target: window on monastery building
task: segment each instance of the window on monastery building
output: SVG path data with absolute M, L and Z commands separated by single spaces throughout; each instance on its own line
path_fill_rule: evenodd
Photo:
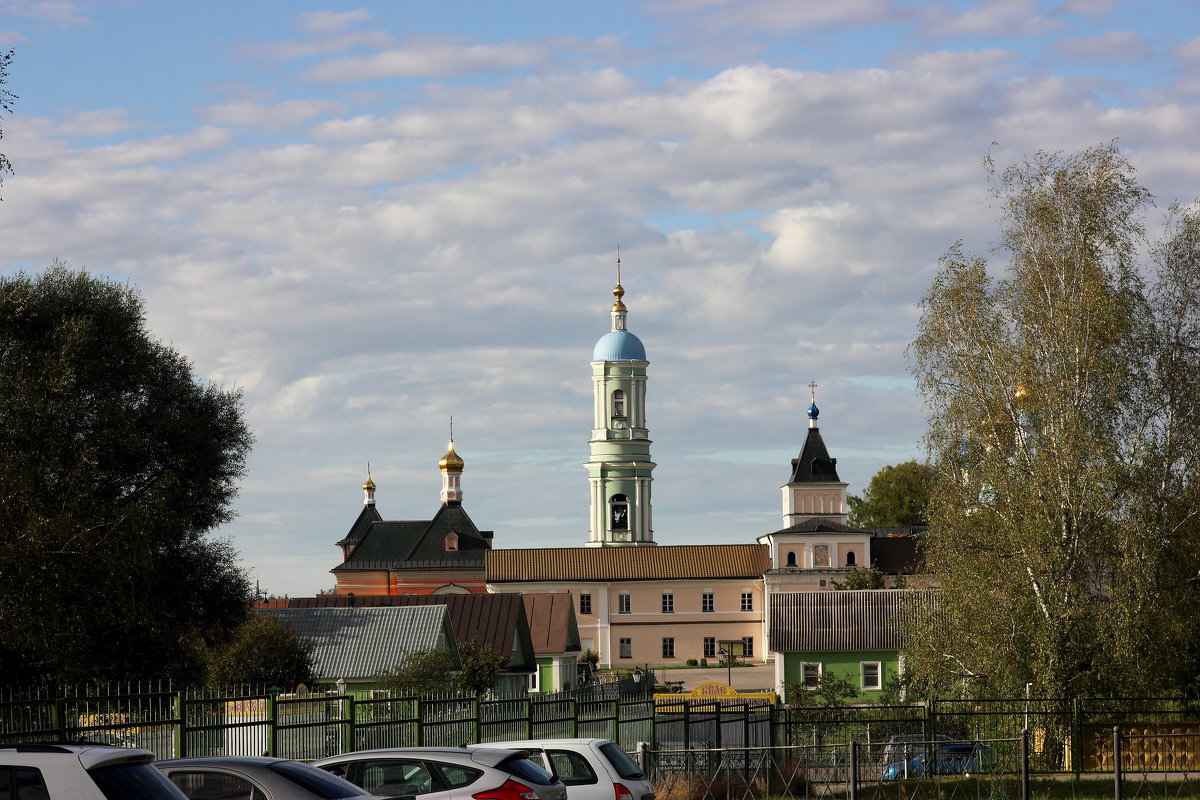
M 846 557 L 846 566 L 853 567 L 857 565 L 857 559 L 855 551 L 848 551 Z
M 821 676 L 822 666 L 820 662 L 806 662 L 801 665 L 801 685 L 807 689 L 817 689 Z
M 716 637 L 703 637 L 703 657 L 708 658 L 715 658 L 717 654 L 717 642 Z
M 632 642 L 631 638 L 621 638 L 618 640 L 619 644 L 619 657 L 625 659 L 632 658 Z
M 829 545 L 823 544 L 813 545 L 813 568 L 830 567 L 830 550 Z
M 675 637 L 662 637 L 662 657 L 665 659 L 671 659 L 675 658 Z
M 582 615 L 588 615 L 592 614 L 592 598 L 590 593 L 581 593 L 579 596 L 579 613 Z
M 623 390 L 617 389 L 612 394 L 612 417 L 615 419 L 624 419 L 626 416 L 626 396 Z
M 674 597 L 672 592 L 663 592 L 661 598 L 661 609 L 662 613 L 674 613 Z
M 754 641 L 753 637 L 742 637 L 743 651 L 743 657 L 754 657 Z
M 793 567 L 797 566 L 797 562 L 796 553 L 793 551 L 789 551 L 787 554 L 786 565 L 789 567 Z
M 753 592 L 741 592 L 741 611 L 745 612 L 748 611 L 753 611 Z
M 874 662 L 865 662 L 860 662 L 860 685 L 863 690 L 878 690 L 882 689 L 881 671 L 881 663 L 876 661 Z
M 444 547 L 445 551 L 458 551 L 458 535 L 454 532 L 450 532 L 445 536 L 444 543 Z
M 618 614 L 627 614 L 631 613 L 631 598 L 629 593 L 625 592 L 618 595 Z
M 626 496 L 622 494 L 612 495 L 610 502 L 610 526 L 612 531 L 623 530 L 629 530 L 629 504 Z
M 701 600 L 701 611 L 706 613 L 715 611 L 714 592 L 703 592 Z

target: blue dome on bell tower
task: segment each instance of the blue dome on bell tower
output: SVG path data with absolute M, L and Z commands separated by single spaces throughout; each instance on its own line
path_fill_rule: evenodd
M 647 361 L 644 345 L 637 336 L 627 330 L 618 330 L 607 333 L 598 340 L 593 351 L 592 361 Z

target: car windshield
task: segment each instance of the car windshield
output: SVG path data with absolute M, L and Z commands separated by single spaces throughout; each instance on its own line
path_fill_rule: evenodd
M 555 783 L 555 779 L 544 769 L 522 755 L 515 755 L 498 764 L 498 768 L 525 779 L 543 785 L 550 785 Z
M 600 751 L 615 769 L 620 777 L 629 780 L 643 780 L 644 776 L 640 769 L 619 746 L 612 742 L 608 742 L 599 746 Z
M 90 769 L 89 774 L 107 800 L 177 800 L 183 796 L 167 777 L 149 764 L 120 764 Z
M 309 765 L 292 762 L 278 762 L 270 765 L 270 769 L 312 793 L 316 797 L 332 800 L 362 796 L 362 789 L 334 775 Z

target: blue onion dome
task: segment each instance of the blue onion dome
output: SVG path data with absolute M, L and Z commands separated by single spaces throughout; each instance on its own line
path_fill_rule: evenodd
M 597 341 L 593 353 L 592 361 L 646 361 L 646 352 L 643 344 L 637 336 L 627 330 L 609 331 Z
M 819 410 L 814 401 L 810 405 L 807 410 L 807 415 L 810 420 L 816 420 L 819 416 Z

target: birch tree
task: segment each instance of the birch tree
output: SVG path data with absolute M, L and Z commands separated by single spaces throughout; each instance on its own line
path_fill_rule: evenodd
M 972 692 L 1019 693 L 1030 682 L 1043 696 L 1077 696 L 1094 692 L 1183 690 L 1195 671 L 1197 557 L 1192 553 L 1200 498 L 1197 493 L 1200 312 L 1200 238 L 1195 211 L 1173 207 L 1161 245 L 1146 247 L 1143 216 L 1153 200 L 1114 144 L 1070 154 L 1042 153 L 991 176 L 1002 216 L 999 243 L 1008 260 L 1004 276 L 994 276 L 988 261 L 952 246 L 922 305 L 918 334 L 910 349 L 914 374 L 929 411 L 927 443 L 937 472 L 929 510 L 926 562 L 943 589 L 939 624 L 920 626 L 910 641 L 910 664 L 920 677 L 940 687 L 961 686 Z

